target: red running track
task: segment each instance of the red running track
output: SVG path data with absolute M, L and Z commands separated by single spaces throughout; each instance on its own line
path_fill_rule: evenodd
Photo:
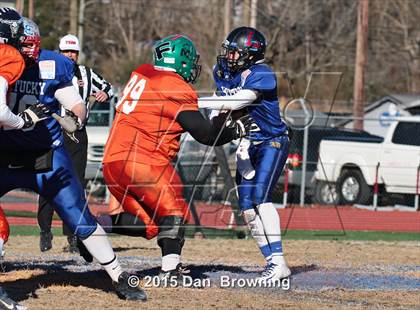
M 420 212 L 394 211 L 372 211 L 343 206 L 337 207 L 325 207 L 313 206 L 303 208 L 297 207 L 282 209 L 278 209 L 281 219 L 281 226 L 283 230 L 303 230 L 368 231 L 416 232 L 420 232 Z M 201 225 L 208 227 L 223 228 L 231 227 L 235 225 L 234 217 L 229 206 L 215 205 L 196 204 L 197 211 Z
M 302 230 L 369 231 L 417 232 L 420 232 L 420 212 L 394 211 L 372 211 L 343 206 L 337 207 L 325 207 L 314 206 L 302 208 L 296 207 L 278 210 L 281 217 L 281 229 Z M 208 227 L 219 228 L 229 228 L 235 226 L 234 215 L 230 206 L 220 205 L 212 205 L 201 203 L 196 203 L 196 208 L 201 225 Z M 5 210 L 37 212 L 37 205 L 34 203 L 2 203 L 1 206 Z M 37 225 L 35 218 L 8 217 L 9 221 L 11 225 Z M 107 208 L 105 205 L 97 204 L 91 204 L 89 207 L 95 215 L 99 212 L 106 212 Z M 53 221 L 53 226 L 59 226 L 61 221 Z
M 7 217 L 8 220 L 10 225 L 15 226 L 36 226 L 38 225 L 37 220 L 36 218 L 32 218 L 16 217 Z M 53 220 L 52 223 L 52 227 L 61 227 L 61 221 L 57 220 Z

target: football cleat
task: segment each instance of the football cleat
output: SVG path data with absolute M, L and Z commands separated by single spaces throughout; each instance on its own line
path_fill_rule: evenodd
M 289 277 L 291 275 L 291 271 L 286 264 L 287 263 L 279 264 L 268 263 L 264 269 L 261 273 L 260 277 L 258 278 L 259 282 L 263 283 L 267 283 Z
M 52 247 L 52 242 L 53 236 L 51 232 L 52 231 L 47 232 L 41 231 L 40 236 L 40 248 L 41 252 L 49 251 Z
M 68 243 L 68 245 L 63 248 L 64 253 L 65 252 L 72 253 L 79 253 L 79 250 L 77 242 L 77 237 L 75 236 L 69 236 L 67 237 Z
M 0 309 L 11 310 L 24 310 L 28 309 L 27 306 L 21 305 L 17 303 L 8 297 L 7 293 L 0 287 Z
M 188 275 L 190 271 L 185 268 L 183 268 L 181 263 L 179 263 L 176 267 L 176 268 L 172 270 L 166 271 L 161 270 L 158 276 L 160 281 L 159 282 L 161 287 L 180 287 L 185 286 L 185 283 L 191 283 L 191 276 Z
M 126 272 L 122 272 L 119 277 L 117 282 L 113 282 L 114 287 L 119 298 L 126 300 L 132 300 L 147 301 L 147 295 L 145 291 L 139 286 L 139 281 L 132 281 L 133 278 L 138 279 L 137 277 Z

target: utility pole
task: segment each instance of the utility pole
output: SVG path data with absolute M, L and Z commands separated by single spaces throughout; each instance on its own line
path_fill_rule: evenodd
M 310 82 L 311 72 L 312 71 L 311 66 L 312 61 L 311 58 L 311 51 L 310 28 L 308 24 L 309 20 L 310 10 L 310 5 L 309 0 L 305 0 L 305 4 L 304 17 L 306 22 L 305 23 L 305 52 L 306 68 L 306 72 L 307 86 Z M 303 139 L 302 165 L 301 181 L 300 194 L 300 205 L 303 207 L 305 203 L 306 181 L 307 165 L 307 160 L 309 137 L 309 126 L 304 126 Z M 306 107 L 304 102 L 301 106 L 305 116 L 304 121 L 307 125 L 310 121 L 310 114 Z M 306 99 L 306 92 L 305 94 L 304 100 Z
M 356 50 L 355 69 L 354 86 L 353 105 L 354 129 L 359 130 L 363 130 L 364 124 L 363 125 L 364 107 L 364 90 L 365 72 L 365 68 L 367 57 L 367 46 L 368 28 L 369 6 L 369 0 L 359 0 L 357 12 L 358 16 L 357 23 L 357 39 Z
M 308 23 L 310 19 L 310 2 L 311 1 L 307 0 L 305 2 L 305 18 L 306 22 L 305 23 L 305 41 L 304 39 L 305 45 L 305 52 L 306 72 L 306 77 L 307 83 L 309 83 L 312 71 L 311 47 L 311 42 L 312 40 L 310 30 L 311 27 L 308 24 Z
M 79 56 L 80 62 L 83 62 L 85 56 L 83 52 L 83 48 L 84 30 L 84 15 L 86 4 L 85 5 L 85 0 L 80 0 L 79 4 L 78 21 L 78 33 L 77 31 L 79 41 L 80 49 Z
M 225 3 L 224 10 L 224 37 L 226 38 L 229 33 L 230 33 L 231 29 L 231 21 L 232 5 L 232 1 L 230 0 L 225 0 L 224 5 Z
M 69 33 L 76 35 L 77 34 L 78 10 L 78 0 L 71 0 L 70 5 L 70 24 Z
M 34 18 L 34 9 L 35 3 L 34 5 L 35 0 L 29 0 L 28 15 L 29 19 L 33 20 Z
M 16 11 L 17 11 L 21 14 L 23 13 L 24 7 L 24 0 L 16 0 Z
M 257 12 L 258 0 L 251 0 L 251 5 L 250 10 L 251 8 L 250 17 L 250 27 L 256 28 L 257 22 Z

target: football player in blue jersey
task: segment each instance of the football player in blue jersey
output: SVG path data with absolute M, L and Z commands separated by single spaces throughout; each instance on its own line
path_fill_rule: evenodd
M 218 96 L 199 98 L 199 107 L 217 110 L 229 110 L 228 116 L 234 118 L 238 115 L 249 114 L 255 121 L 259 128 L 255 128 L 246 139 L 241 140 L 237 153 L 237 175 L 236 179 L 240 208 L 252 234 L 267 262 L 266 266 L 259 277 L 261 281 L 272 281 L 288 277 L 291 273 L 283 256 L 279 215 L 272 202 L 272 191 L 283 169 L 288 155 L 289 141 L 286 124 L 281 118 L 277 90 L 277 82 L 275 74 L 269 66 L 265 64 L 264 55 L 266 47 L 266 40 L 262 33 L 252 27 L 240 27 L 233 30 L 223 42 L 221 52 L 214 67 L 213 76 L 217 89 Z
M 105 232 L 95 219 L 88 209 L 84 191 L 74 171 L 70 158 L 63 145 L 63 139 L 61 127 L 54 118 L 49 117 L 31 127 L 21 130 L 6 128 L 0 129 L 0 197 L 9 191 L 16 188 L 29 188 L 40 194 L 50 202 L 66 225 L 81 239 L 83 244 L 90 253 L 104 268 L 111 277 L 118 296 L 123 299 L 140 300 L 146 300 L 146 294 L 139 286 L 133 287 L 129 283 L 130 275 L 123 271 L 109 242 Z M 9 106 L 15 114 L 34 104 L 41 103 L 48 107 L 51 112 L 59 113 L 60 105 L 74 114 L 79 126 L 82 126 L 86 114 L 85 105 L 77 90 L 72 84 L 74 65 L 70 59 L 55 52 L 40 49 L 40 37 L 37 25 L 29 19 L 24 19 L 24 34 L 21 41 L 20 51 L 25 60 L 26 67 L 22 75 L 10 90 Z

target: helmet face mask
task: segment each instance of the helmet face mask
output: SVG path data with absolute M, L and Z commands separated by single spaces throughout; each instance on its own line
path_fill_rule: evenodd
M 31 20 L 27 18 L 23 18 L 23 35 L 21 41 L 21 46 L 20 50 L 27 64 L 31 64 L 35 63 L 39 56 L 41 40 L 39 30 L 37 25 Z
M 251 55 L 246 51 L 241 50 L 235 47 L 227 46 L 222 45 L 222 57 L 226 59 L 226 61 L 227 65 L 231 72 L 235 72 L 240 70 L 240 69 L 245 67 L 245 65 L 249 66 L 248 64 L 248 60 L 252 60 L 253 56 Z
M 198 64 L 200 58 L 192 41 L 188 37 L 181 35 L 172 35 L 157 42 L 154 47 L 154 66 L 161 69 L 175 72 L 181 76 L 186 82 L 193 83 L 196 81 L 201 71 L 201 65 Z
M 233 30 L 227 37 L 222 44 L 220 52 L 218 56 L 218 63 L 225 61 L 228 69 L 232 74 L 248 68 L 258 62 L 264 60 L 264 56 L 266 45 L 266 40 L 262 33 L 255 29 L 250 27 L 240 27 Z
M 19 13 L 13 9 L 5 7 L 0 7 L 0 43 L 8 44 L 13 46 L 19 50 L 21 42 L 21 37 L 23 33 L 23 20 Z
M 201 55 L 197 54 L 195 61 L 192 65 L 191 72 L 191 74 L 188 82 L 195 83 L 199 76 L 200 76 L 201 72 L 201 66 L 199 63 L 200 56 Z

